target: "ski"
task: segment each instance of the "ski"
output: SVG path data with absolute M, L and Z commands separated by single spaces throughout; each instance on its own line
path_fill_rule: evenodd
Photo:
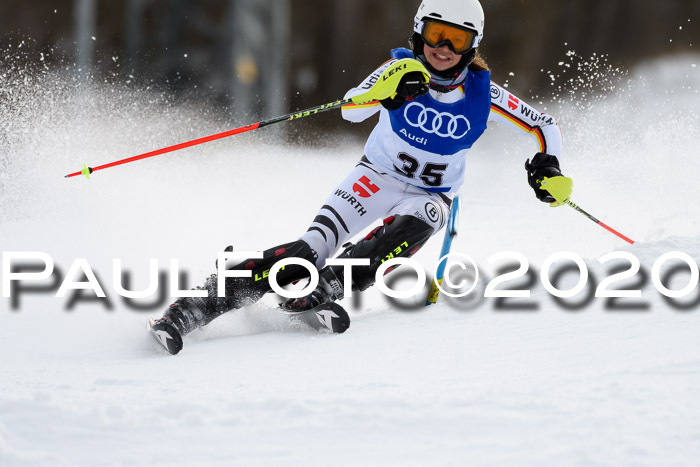
M 292 322 L 301 322 L 318 331 L 329 330 L 335 333 L 343 333 L 350 327 L 350 318 L 347 312 L 338 304 L 332 302 L 321 305 L 310 310 L 299 312 L 292 312 L 282 311 Z M 175 355 L 181 351 L 183 347 L 183 339 L 180 333 L 177 329 L 170 321 L 163 319 L 156 320 L 150 316 L 148 323 L 148 330 L 156 342 L 171 354 Z
M 183 339 L 178 330 L 169 322 L 162 319 L 157 321 L 150 317 L 148 323 L 148 330 L 155 340 L 171 354 L 174 355 L 178 353 L 183 347 Z
M 283 313 L 289 316 L 291 320 L 301 322 L 317 330 L 329 330 L 335 333 L 343 333 L 350 327 L 350 317 L 343 307 L 338 304 L 333 302 L 329 302 L 318 306 L 310 310 L 299 312 L 289 312 L 283 311 Z

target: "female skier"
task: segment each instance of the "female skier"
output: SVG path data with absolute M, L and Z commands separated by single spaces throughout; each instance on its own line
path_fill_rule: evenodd
M 369 260 L 368 265 L 352 267 L 352 289 L 362 291 L 375 283 L 375 273 L 385 258 L 412 256 L 445 225 L 451 201 L 449 194 L 457 192 L 463 182 L 467 152 L 486 129 L 488 121 L 497 121 L 533 137 L 538 145 L 537 154 L 525 163 L 529 183 L 540 201 L 556 205 L 556 201 L 539 186 L 543 177 L 561 176 L 558 158 L 562 148 L 560 131 L 553 118 L 536 110 L 490 80 L 490 72 L 478 49 L 484 31 L 484 12 L 478 0 L 422 0 L 415 17 L 414 32 L 409 41 L 411 49 L 399 48 L 391 51 L 391 59 L 374 72 L 359 86 L 346 93 L 346 99 L 370 90 L 379 77 L 401 58 L 417 59 L 429 71 L 430 79 L 427 84 L 414 72 L 405 73 L 396 90 L 396 96 L 362 105 L 348 105 L 342 108 L 343 119 L 358 123 L 379 112 L 379 121 L 368 139 L 362 159 L 326 200 L 306 233 L 296 240 L 264 251 L 261 258 L 247 260 L 227 269 L 250 270 L 251 278 L 229 277 L 225 279 L 225 298 L 217 297 L 217 274 L 212 275 L 200 289 L 204 297 L 178 299 L 151 328 L 162 336 L 160 340 L 172 354 L 182 349 L 182 336 L 226 312 L 257 301 L 272 289 L 266 275 L 276 262 L 291 257 L 306 259 L 319 269 L 319 285 L 309 296 L 288 301 L 280 306 L 288 311 L 304 311 L 343 298 L 345 270 L 343 266 L 325 266 L 326 260 L 343 248 L 340 258 Z M 308 270 L 293 264 L 278 272 L 277 282 L 282 286 L 308 277 Z M 379 219 L 384 219 L 371 233 L 354 244 L 345 242 Z

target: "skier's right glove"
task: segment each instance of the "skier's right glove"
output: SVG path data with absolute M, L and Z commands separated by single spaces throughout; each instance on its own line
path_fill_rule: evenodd
M 537 198 L 541 201 L 547 203 L 556 203 L 555 198 L 547 191 L 540 187 L 544 177 L 552 178 L 550 177 L 562 176 L 560 169 L 559 162 L 556 156 L 545 154 L 547 153 L 538 153 L 532 158 L 532 162 L 528 159 L 525 164 L 525 168 L 528 173 L 528 183 L 533 189 Z
M 391 111 L 396 110 L 403 106 L 406 101 L 428 93 L 430 84 L 424 83 L 424 78 L 422 73 L 415 71 L 407 73 L 402 77 L 396 90 L 396 96 L 392 98 L 391 97 L 381 100 L 380 102 L 383 107 Z

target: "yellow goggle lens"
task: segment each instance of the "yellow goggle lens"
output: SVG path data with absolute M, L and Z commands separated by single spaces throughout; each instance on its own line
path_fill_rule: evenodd
M 423 39 L 427 45 L 434 48 L 444 44 L 449 41 L 452 46 L 453 51 L 458 54 L 462 54 L 468 51 L 471 47 L 475 36 L 472 32 L 445 24 L 428 21 L 425 24 L 422 35 Z

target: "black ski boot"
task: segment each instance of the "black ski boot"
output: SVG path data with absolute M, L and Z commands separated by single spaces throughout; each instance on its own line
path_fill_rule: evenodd
M 194 289 L 207 291 L 206 297 L 192 297 L 180 298 L 170 305 L 161 319 L 151 321 L 151 330 L 154 336 L 170 353 L 178 353 L 182 348 L 182 337 L 194 330 L 206 325 L 219 316 L 229 311 L 254 303 L 271 290 L 268 279 L 269 270 L 276 262 L 289 257 L 300 257 L 315 264 L 318 255 L 302 239 L 264 251 L 262 258 L 246 260 L 228 269 L 247 270 L 251 272 L 251 278 L 226 277 L 224 286 L 225 297 L 218 297 L 218 276 L 214 273 L 204 282 L 203 286 Z M 280 271 L 277 276 L 278 283 L 283 286 L 308 277 L 308 271 L 301 266 L 291 265 Z M 164 332 L 157 335 L 153 332 L 153 326 Z M 232 251 L 230 246 L 224 251 Z
M 176 355 L 183 347 L 183 342 L 181 333 L 170 318 L 164 316 L 158 320 L 149 319 L 149 326 L 150 332 L 158 343 L 159 343 L 171 354 Z
M 295 299 L 290 299 L 280 305 L 283 310 L 289 312 L 301 312 L 313 309 L 320 305 L 337 301 L 344 298 L 342 276 L 338 278 L 334 270 L 329 267 L 319 271 L 319 284 L 310 294 L 304 297 Z
M 207 290 L 208 297 L 189 297 L 177 299 L 165 312 L 162 318 L 155 320 L 151 320 L 151 332 L 159 343 L 172 354 L 177 354 L 183 347 L 182 337 L 199 327 L 204 326 L 234 306 L 234 301 L 232 297 L 218 298 L 216 294 L 217 288 L 217 277 L 214 273 L 207 279 L 202 287 L 197 287 L 193 290 Z

